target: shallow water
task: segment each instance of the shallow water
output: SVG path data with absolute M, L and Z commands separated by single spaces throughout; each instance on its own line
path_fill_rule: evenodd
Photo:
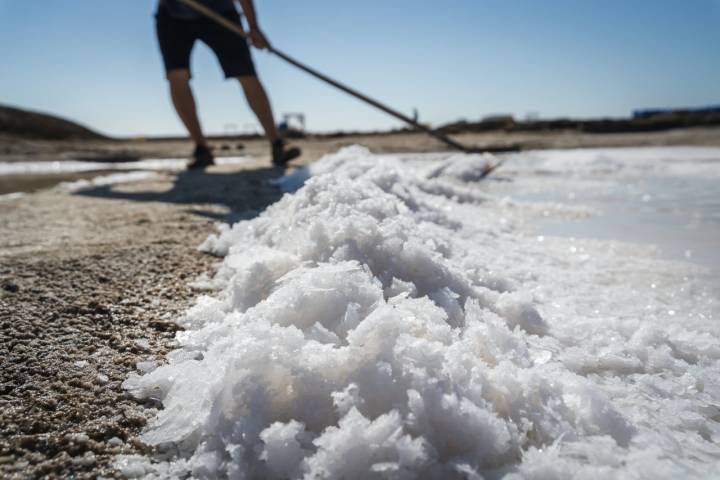
M 50 188 L 63 182 L 81 179 L 92 179 L 93 177 L 119 171 L 123 172 L 132 171 L 184 171 L 189 160 L 180 158 L 150 158 L 142 160 L 129 162 L 99 162 L 70 160 L 56 161 L 21 162 L 0 162 L 0 194 L 9 194 L 19 192 L 31 192 L 41 189 Z M 250 157 L 242 156 L 238 157 L 222 157 L 216 158 L 216 165 L 241 165 L 247 163 Z
M 587 157 L 594 152 L 613 168 L 602 169 L 603 163 L 597 162 L 570 172 L 539 168 L 537 164 L 517 156 L 510 159 L 506 167 L 498 172 L 498 177 L 513 180 L 509 182 L 490 182 L 490 191 L 505 193 L 518 202 L 550 202 L 571 206 L 584 205 L 592 208 L 595 214 L 580 218 L 569 219 L 547 218 L 536 222 L 539 234 L 569 237 L 626 241 L 654 246 L 661 258 L 693 262 L 708 269 L 708 275 L 720 283 L 720 149 L 698 148 L 654 148 L 629 149 L 591 149 L 575 150 L 579 157 Z M 567 151 L 553 155 L 544 153 L 548 159 L 569 155 Z
M 558 191 L 512 196 L 523 201 L 548 201 L 562 203 L 587 205 L 596 209 L 598 214 L 570 221 L 553 219 L 539 221 L 538 226 L 540 234 L 625 241 L 651 244 L 657 247 L 659 256 L 670 259 L 691 261 L 708 268 L 716 278 L 720 278 L 720 196 L 715 179 L 692 177 L 669 178 L 652 176 L 609 187 L 603 192 L 575 191 L 572 185 L 567 185 L 567 192 Z
M 0 176 L 0 196 L 33 192 L 40 190 L 51 188 L 63 182 L 68 182 L 80 180 L 88 180 L 94 177 L 108 173 L 107 171 L 97 170 L 99 171 L 85 172 L 53 173 L 47 174 L 31 174 Z

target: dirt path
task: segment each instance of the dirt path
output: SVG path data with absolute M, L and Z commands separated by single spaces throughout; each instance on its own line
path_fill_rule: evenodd
M 254 163 L 241 170 L 214 169 L 206 174 L 163 175 L 158 179 L 71 194 L 55 189 L 0 203 L 0 376 L 0 476 L 4 478 L 63 477 L 93 478 L 113 474 L 109 464 L 115 454 L 138 452 L 142 447 L 134 438 L 145 423 L 143 408 L 127 396 L 120 385 L 139 361 L 158 360 L 172 347 L 176 326 L 171 320 L 198 295 L 187 284 L 200 273 L 211 272 L 217 259 L 198 252 L 195 247 L 212 231 L 215 222 L 232 212 L 251 217 L 279 198 L 279 193 L 265 182 L 279 173 Z

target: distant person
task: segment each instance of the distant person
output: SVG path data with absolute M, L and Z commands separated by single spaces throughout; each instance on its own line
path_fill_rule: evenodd
M 190 55 L 196 39 L 202 41 L 212 49 L 219 61 L 226 77 L 239 80 L 249 104 L 263 128 L 268 139 L 271 143 L 272 162 L 276 165 L 284 165 L 301 154 L 298 148 L 287 149 L 276 128 L 270 103 L 264 88 L 257 76 L 247 41 L 189 7 L 179 0 L 159 0 L 156 18 L 157 35 L 170 87 L 171 96 L 175 109 L 196 145 L 189 168 L 202 169 L 215 163 L 200 124 L 190 83 Z M 238 0 L 249 25 L 249 38 L 254 46 L 261 49 L 267 49 L 270 43 L 259 27 L 252 0 Z M 240 26 L 242 24 L 234 0 L 198 0 L 204 5 Z

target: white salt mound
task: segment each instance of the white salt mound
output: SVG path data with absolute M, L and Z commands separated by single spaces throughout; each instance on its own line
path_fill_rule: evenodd
M 475 156 L 454 156 L 441 166 L 411 167 L 397 159 L 373 157 L 366 149 L 351 146 L 312 165 L 307 183 L 254 219 L 238 223 L 209 238 L 201 248 L 225 259 L 212 283 L 216 290 L 200 299 L 178 322 L 188 330 L 177 334 L 181 348 L 169 355 L 167 364 L 128 379 L 124 386 L 138 397 L 159 399 L 164 405 L 141 438 L 167 452 L 163 460 L 134 456 L 119 457 L 117 467 L 128 477 L 389 479 L 630 477 L 709 478 L 720 472 L 720 350 L 717 322 L 698 305 L 708 299 L 686 279 L 684 291 L 676 289 L 678 279 L 688 275 L 687 265 L 658 260 L 631 244 L 535 237 L 523 225 L 539 212 L 531 206 L 498 200 L 480 191 L 473 173 L 489 159 Z

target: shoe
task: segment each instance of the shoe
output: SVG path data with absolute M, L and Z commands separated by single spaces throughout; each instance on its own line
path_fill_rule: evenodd
M 289 162 L 294 159 L 298 158 L 301 154 L 301 149 L 294 147 L 286 149 L 283 140 L 277 140 L 272 143 L 272 161 L 273 165 L 280 166 L 285 166 Z
M 193 156 L 193 160 L 187 167 L 188 169 L 193 170 L 200 170 L 204 169 L 209 166 L 214 165 L 214 159 L 213 155 L 211 151 L 207 146 L 203 145 L 198 145 L 195 149 Z

